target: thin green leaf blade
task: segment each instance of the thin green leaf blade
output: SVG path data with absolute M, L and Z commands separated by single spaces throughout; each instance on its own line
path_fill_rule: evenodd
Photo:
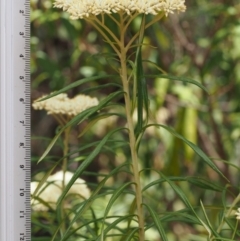
M 176 137 L 180 139 L 193 149 L 202 159 L 205 163 L 209 166 L 220 175 L 228 181 L 229 181 L 224 175 L 212 161 L 200 148 L 193 143 L 189 141 L 185 138 L 179 134 L 173 129 L 170 127 L 160 124 L 151 124 L 144 127 L 146 128 L 150 126 L 152 126 L 161 127 L 165 129 L 170 133 Z
M 157 213 L 148 205 L 147 204 L 143 204 L 148 210 L 152 218 L 155 225 L 158 230 L 159 234 L 160 234 L 163 241 L 168 241 L 168 239 L 163 226 L 162 225 L 160 218 L 159 218 Z
M 56 136 L 52 139 L 50 143 L 42 155 L 39 159 L 37 163 L 37 164 L 39 163 L 45 158 L 52 148 L 62 133 L 63 133 L 64 129 L 63 129 L 59 130 L 59 131 Z
M 190 78 L 177 76 L 169 75 L 163 74 L 165 75 L 159 74 L 161 75 L 145 75 L 145 77 L 154 78 L 165 78 L 171 80 L 182 81 L 184 83 L 189 83 L 193 84 L 197 86 L 203 90 L 207 93 L 208 93 L 208 91 L 205 86 L 204 86 L 200 83 L 197 81 Z
M 97 76 L 96 76 L 84 78 L 80 80 L 75 81 L 67 86 L 57 91 L 56 91 L 41 99 L 38 101 L 42 101 L 53 97 L 57 95 L 68 91 L 69 90 L 86 83 L 94 81 L 100 79 L 115 78 L 118 76 L 116 75 L 99 75 Z
M 146 115 L 148 116 L 148 94 L 146 81 L 143 73 L 142 56 L 142 52 L 141 54 L 142 49 L 142 45 L 144 36 L 145 22 L 145 15 L 143 15 L 142 21 L 140 29 L 137 52 L 136 53 L 136 58 L 135 62 L 136 70 L 135 79 L 136 77 L 135 83 L 137 86 L 137 113 L 138 119 L 136 127 L 136 134 L 137 136 L 141 133 L 144 121 L 143 118 L 144 112 L 143 114 L 144 107 L 146 111 Z
M 75 215 L 75 216 L 71 221 L 68 228 L 60 241 L 65 241 L 71 234 L 70 230 L 73 224 L 75 223 L 79 216 L 85 215 L 84 214 L 85 211 L 90 209 L 92 204 L 94 200 L 98 198 L 99 196 L 98 194 L 103 187 L 107 180 L 114 175 L 120 172 L 122 168 L 129 166 L 129 163 L 123 163 L 110 172 L 97 186 L 95 190 L 92 192 L 91 197 L 87 200 L 85 200 L 83 205 L 82 208 L 79 209 Z M 102 221 L 102 218 L 101 219 Z
M 119 91 L 112 93 L 104 99 L 101 101 L 100 101 L 98 105 L 85 110 L 77 115 L 78 116 L 73 117 L 65 126 L 61 128 L 57 134 L 52 140 L 49 145 L 44 152 L 40 158 L 38 162 L 39 163 L 43 160 L 52 148 L 62 133 L 69 127 L 75 124 L 79 124 L 98 111 L 107 105 L 111 100 L 124 93 L 123 91 Z
M 57 206 L 61 203 L 71 187 L 77 179 L 86 168 L 92 161 L 100 152 L 102 149 L 102 148 L 110 137 L 112 135 L 116 132 L 126 128 L 118 128 L 114 130 L 113 130 L 106 135 L 98 144 L 94 150 L 94 151 L 90 153 L 90 154 L 82 163 L 75 172 L 68 184 L 66 186 L 64 190 L 58 200 L 57 205 Z
M 112 196 L 108 202 L 107 206 L 105 210 L 104 215 L 102 227 L 101 237 L 101 241 L 102 241 L 106 240 L 103 238 L 105 238 L 104 225 L 105 220 L 111 208 L 118 197 L 122 194 L 123 190 L 132 184 L 134 184 L 134 182 L 130 182 L 126 183 L 119 188 L 120 189 L 115 190 Z
M 201 218 L 198 216 L 190 202 L 184 192 L 173 182 L 163 174 L 161 172 L 161 177 L 167 181 L 168 183 L 177 194 L 183 202 L 192 212 L 202 225 L 209 231 L 211 230 L 213 234 L 217 237 L 219 237 L 219 236 L 216 231 L 211 228 L 212 227 L 203 222 Z

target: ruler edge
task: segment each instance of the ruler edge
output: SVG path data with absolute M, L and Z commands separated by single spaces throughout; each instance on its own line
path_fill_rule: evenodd
M 0 189 L 1 194 L 0 195 L 1 199 L 0 200 L 0 210 L 1 214 L 0 225 L 0 230 L 1 240 L 5 240 L 9 232 L 10 232 L 8 223 L 11 222 L 8 215 L 9 204 L 7 201 L 8 198 L 11 197 L 12 190 L 8 190 L 7 177 L 7 172 L 10 168 L 10 164 L 4 161 L 8 158 L 7 151 L 6 149 L 9 137 L 6 132 L 8 124 L 7 119 L 9 118 L 8 113 L 6 106 L 8 102 L 8 98 L 6 96 L 7 90 L 7 85 L 5 81 L 4 81 L 7 77 L 6 71 L 8 64 L 9 66 L 8 59 L 6 53 L 8 50 L 6 42 L 10 41 L 9 36 L 6 29 L 7 21 L 11 21 L 11 16 L 6 14 L 8 10 L 8 7 L 11 7 L 10 3 L 13 3 L 10 1 L 7 5 L 7 2 L 1 0 L 0 5 L 1 16 L 0 37 L 0 49 L 1 53 L 0 66 L 0 96 L 1 100 L 0 105 L 0 130 L 1 134 L 0 143 L 0 176 L 1 180 Z M 11 218 L 12 216 L 11 212 L 10 214 Z
M 13 26 L 14 21 L 13 19 L 14 15 L 13 10 L 14 0 L 0 0 L 0 14 L 1 18 L 0 35 L 0 91 L 0 157 L 0 206 L 0 240 L 9 241 L 15 240 L 14 225 L 10 225 L 14 223 L 14 203 L 13 199 L 16 191 L 12 187 L 14 186 L 13 181 L 15 172 L 14 169 L 13 153 L 9 144 L 13 142 L 14 137 L 12 128 L 14 124 L 14 116 L 13 112 L 14 110 L 13 95 L 14 81 L 10 81 L 10 83 L 6 81 L 9 77 L 9 72 L 7 75 L 7 69 L 13 66 L 13 46 L 12 37 L 13 29 L 7 29 L 7 26 Z M 28 191 L 25 196 L 24 200 L 25 206 L 25 228 L 24 236 L 18 238 L 19 241 L 23 237 L 25 241 L 31 240 L 31 218 L 30 195 L 30 183 L 31 173 L 30 169 L 31 163 L 31 154 L 30 131 L 31 127 L 30 126 L 30 77 L 30 0 L 21 0 L 24 6 L 25 14 L 24 12 L 25 25 L 24 27 L 28 29 L 27 34 L 25 37 L 25 60 L 25 81 L 24 88 L 25 98 L 28 104 L 25 105 L 25 137 L 29 137 L 25 146 L 25 170 L 25 180 Z M 26 133 L 27 128 L 28 130 L 28 136 Z

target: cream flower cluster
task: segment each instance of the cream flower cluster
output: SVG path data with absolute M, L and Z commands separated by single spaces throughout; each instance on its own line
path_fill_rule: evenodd
M 54 7 L 61 8 L 69 13 L 72 19 L 77 19 L 88 18 L 95 15 L 104 14 L 110 14 L 122 11 L 126 12 L 128 15 L 134 12 L 157 15 L 160 12 L 165 12 L 166 15 L 175 11 L 181 12 L 185 11 L 186 7 L 185 4 L 185 0 L 55 0 Z
M 59 197 L 61 196 L 62 192 L 62 187 L 63 173 L 64 172 L 60 171 L 48 177 L 46 182 L 40 189 L 36 196 L 41 199 L 45 202 L 47 203 L 54 209 L 56 208 L 56 204 Z M 91 194 L 90 190 L 83 179 L 80 178 L 79 177 L 71 187 L 68 193 L 69 194 L 76 194 L 81 196 L 83 201 L 83 199 L 87 199 L 89 198 Z M 38 211 L 47 211 L 48 207 L 33 197 L 31 201 L 33 210 Z M 65 185 L 67 185 L 71 179 L 73 175 L 74 174 L 70 172 L 66 172 L 65 175 Z M 37 187 L 39 183 L 37 182 L 31 182 L 31 194 L 33 194 Z M 66 204 L 65 207 L 67 206 Z
M 44 96 L 34 101 L 32 105 L 34 109 L 39 110 L 46 110 L 48 114 L 59 114 L 71 116 L 75 116 L 85 110 L 91 107 L 98 105 L 98 101 L 97 98 L 93 98 L 89 96 L 83 95 L 78 95 L 71 99 L 66 95 L 68 94 L 62 93 L 46 100 L 40 101 L 39 100 L 47 96 Z

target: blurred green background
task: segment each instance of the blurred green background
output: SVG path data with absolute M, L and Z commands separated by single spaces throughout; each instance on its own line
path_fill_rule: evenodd
M 200 147 L 215 163 L 230 181 L 231 195 L 224 197 L 226 202 L 231 202 L 233 197 L 239 193 L 240 137 L 240 3 L 236 0 L 215 0 L 211 1 L 203 0 L 186 0 L 187 9 L 185 13 L 170 15 L 147 29 L 144 41 L 147 45 L 143 47 L 143 59 L 154 61 L 162 69 L 171 75 L 188 77 L 200 82 L 207 88 L 208 94 L 198 87 L 178 81 L 163 79 L 147 79 L 151 109 L 150 120 L 173 127 L 180 134 Z M 53 2 L 49 0 L 31 0 L 31 50 L 32 100 L 59 89 L 82 78 L 93 76 L 103 73 L 109 74 L 114 73 L 114 62 L 106 55 L 112 51 L 93 27 L 88 24 L 83 20 L 69 20 L 68 15 L 60 10 L 53 8 Z M 149 129 L 144 136 L 140 150 L 140 157 L 143 167 L 153 167 L 170 176 L 188 176 L 203 177 L 210 182 L 226 187 L 227 182 L 204 164 L 196 154 L 181 141 L 163 130 Z M 62 157 L 61 139 L 51 152 L 51 156 L 38 165 L 36 163 L 57 131 L 57 122 L 43 111 L 32 111 L 32 175 L 48 170 L 55 162 Z M 111 118 L 97 124 L 87 133 L 79 139 L 77 135 L 84 127 L 84 123 L 74 129 L 71 136 L 70 143 L 73 149 L 81 143 L 85 143 L 101 139 L 110 129 L 126 123 L 116 118 Z M 128 154 L 124 147 L 119 146 L 114 153 L 108 152 L 102 153 L 86 170 L 93 173 L 108 172 L 123 159 L 128 159 Z M 194 205 L 199 205 L 200 198 L 205 205 L 222 205 L 222 193 L 218 190 L 207 191 L 203 189 L 194 187 L 188 183 L 179 184 Z M 157 203 L 165 203 L 159 209 L 172 211 L 180 204 L 178 199 L 166 186 L 156 195 Z M 179 226 L 173 223 L 169 230 L 173 236 L 171 240 L 187 240 L 184 235 L 188 233 L 195 233 L 199 232 L 186 225 Z M 71 90 L 67 94 L 72 97 L 79 93 L 84 92 L 84 88 L 97 86 L 114 80 L 107 79 L 89 83 Z M 115 91 L 114 87 L 109 87 L 89 94 L 100 99 Z M 93 186 L 98 181 L 96 177 L 87 174 L 83 177 Z M 79 165 L 79 161 L 76 157 L 67 168 L 72 171 Z M 150 65 L 144 64 L 145 73 L 154 74 L 156 70 Z M 135 32 L 139 19 L 137 18 L 130 28 L 129 37 Z M 151 180 L 151 171 L 144 173 L 146 181 Z M 216 213 L 212 212 L 211 220 L 215 220 Z

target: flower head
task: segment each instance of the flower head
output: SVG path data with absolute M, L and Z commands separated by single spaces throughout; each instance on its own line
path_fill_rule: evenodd
M 236 218 L 236 219 L 240 220 L 240 208 L 238 208 L 236 214 L 235 212 Z
M 46 182 L 45 183 L 40 189 L 36 196 L 51 206 L 51 208 L 55 209 L 58 198 L 61 196 L 62 192 L 62 187 L 63 175 L 66 175 L 65 176 L 65 181 L 64 185 L 67 185 L 73 177 L 73 173 L 67 171 L 65 174 L 61 171 L 58 172 L 48 177 Z M 68 194 L 76 194 L 83 198 L 81 199 L 88 199 L 90 196 L 90 190 L 84 180 L 80 178 L 78 178 L 71 187 L 69 191 L 68 190 Z M 37 198 L 33 197 L 31 201 L 32 201 L 32 208 L 37 211 L 47 211 L 49 208 L 45 205 L 43 203 L 39 202 Z M 31 182 L 31 194 L 33 194 L 38 186 L 40 182 Z
M 115 13 L 121 11 L 125 12 L 129 14 L 136 12 L 141 13 L 157 15 L 160 12 L 165 12 L 166 15 L 175 11 L 183 12 L 186 8 L 185 4 L 185 0 L 120 0 L 122 1 L 116 0 L 55 0 L 54 7 L 61 8 L 69 13 L 72 19 L 78 19 L 87 18 L 101 14 L 110 14 Z
M 98 101 L 97 98 L 93 98 L 89 96 L 83 95 L 78 95 L 73 98 L 72 99 L 68 98 L 67 94 L 63 93 L 42 101 L 38 101 L 41 99 L 47 96 L 44 96 L 34 101 L 32 105 L 34 109 L 38 110 L 42 110 L 42 109 L 46 110 L 48 114 L 58 114 L 70 116 L 75 116 L 85 110 L 91 107 L 98 105 Z

